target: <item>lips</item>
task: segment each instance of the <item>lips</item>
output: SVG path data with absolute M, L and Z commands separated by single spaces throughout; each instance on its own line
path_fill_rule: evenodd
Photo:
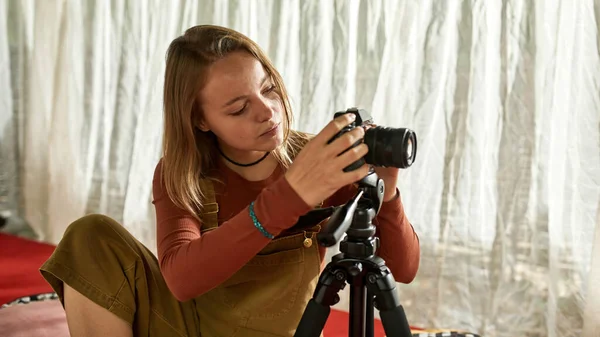
M 271 128 L 265 132 L 260 135 L 263 136 L 272 132 L 278 127 L 279 127 L 280 123 L 275 124 L 272 128 Z

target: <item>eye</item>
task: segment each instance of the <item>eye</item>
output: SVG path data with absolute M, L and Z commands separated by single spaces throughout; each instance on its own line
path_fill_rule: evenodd
M 272 84 L 264 90 L 264 93 L 268 93 L 272 92 L 276 89 L 275 85 Z
M 247 107 L 247 104 L 244 104 L 244 105 L 241 109 L 234 112 L 229 115 L 235 116 L 239 116 L 242 115 L 245 111 Z

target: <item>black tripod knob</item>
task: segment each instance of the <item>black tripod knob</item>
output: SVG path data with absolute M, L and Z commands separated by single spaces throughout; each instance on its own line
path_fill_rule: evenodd
M 363 268 L 361 263 L 359 262 L 349 268 L 349 272 L 351 276 L 355 277 L 358 276 L 362 272 Z

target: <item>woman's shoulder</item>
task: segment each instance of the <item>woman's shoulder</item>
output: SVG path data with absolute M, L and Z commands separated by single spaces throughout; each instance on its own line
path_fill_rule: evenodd
M 155 167 L 153 178 L 154 181 L 160 181 L 160 177 L 161 179 L 162 177 L 163 158 L 164 157 L 160 157 Z
M 163 170 L 163 158 L 161 157 L 157 163 L 154 172 L 152 182 L 153 197 L 155 200 L 159 199 L 164 196 L 165 186 L 164 187 Z

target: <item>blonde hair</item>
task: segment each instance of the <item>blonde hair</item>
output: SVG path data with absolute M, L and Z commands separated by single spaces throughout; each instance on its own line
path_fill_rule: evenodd
M 178 206 L 188 211 L 199 219 L 204 201 L 203 179 L 216 180 L 210 173 L 216 168 L 217 152 L 212 132 L 204 132 L 195 127 L 197 121 L 203 117 L 198 95 L 204 84 L 208 68 L 216 61 L 235 51 L 244 51 L 249 53 L 261 62 L 266 72 L 271 78 L 283 104 L 284 116 L 283 120 L 284 140 L 281 146 L 274 150 L 273 154 L 283 167 L 287 169 L 295 156 L 307 141 L 309 135 L 291 130 L 293 118 L 288 95 L 281 76 L 266 55 L 256 43 L 241 33 L 224 27 L 209 25 L 201 25 L 190 28 L 181 36 L 172 41 L 167 51 L 164 84 L 164 120 L 162 176 L 168 197 Z

